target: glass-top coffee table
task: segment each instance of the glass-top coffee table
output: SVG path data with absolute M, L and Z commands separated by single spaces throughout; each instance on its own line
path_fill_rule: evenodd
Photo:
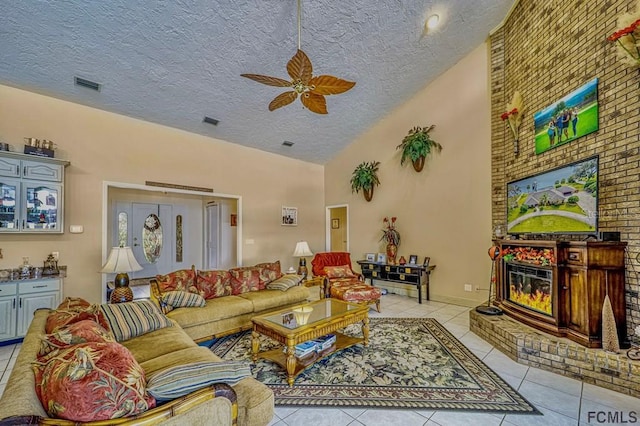
M 312 364 L 338 351 L 360 343 L 369 344 L 369 329 L 368 306 L 350 303 L 335 299 L 323 299 L 317 301 L 303 304 L 252 318 L 253 327 L 252 338 L 252 350 L 254 363 L 259 358 L 271 360 L 286 369 L 288 386 L 293 386 L 296 377 Z M 295 354 L 295 345 L 302 343 L 328 334 L 336 334 L 336 340 L 335 344 L 321 352 L 314 352 L 298 359 Z M 285 351 L 281 348 L 267 351 L 259 352 L 260 340 L 260 335 L 266 336 L 280 343 L 285 346 Z M 357 322 L 362 322 L 362 337 L 354 337 L 345 335 L 337 331 Z M 294 313 L 295 308 L 312 308 L 305 325 L 297 324 Z

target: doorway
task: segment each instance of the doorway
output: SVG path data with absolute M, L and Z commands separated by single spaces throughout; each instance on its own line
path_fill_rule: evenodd
M 346 203 L 341 205 L 326 206 L 326 251 L 333 252 L 349 252 L 349 223 L 348 206 Z

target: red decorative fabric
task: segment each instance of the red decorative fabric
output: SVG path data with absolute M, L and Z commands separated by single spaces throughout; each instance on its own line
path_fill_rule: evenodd
M 368 285 L 354 279 L 350 280 L 345 279 L 332 282 L 330 292 L 330 297 L 349 302 L 372 302 L 380 299 L 381 295 L 381 289 Z
M 355 278 L 356 276 L 351 269 L 351 265 L 344 265 L 340 266 L 324 266 L 324 275 L 331 279 L 334 278 Z
M 328 266 L 333 266 L 352 265 L 349 252 L 324 252 L 322 253 L 316 253 L 312 261 L 312 271 L 314 276 L 322 276 L 326 275 L 323 269 Z M 353 269 L 350 270 L 356 275 Z
M 229 272 L 224 270 L 210 270 L 206 271 L 198 271 L 196 279 L 196 288 L 201 296 L 206 299 L 210 299 L 218 297 L 231 295 L 231 276 Z
M 260 269 L 260 281 L 259 285 L 260 289 L 264 289 L 268 283 L 282 277 L 284 275 L 281 270 L 281 265 L 279 259 L 278 261 L 272 262 L 256 264 L 255 267 Z
M 115 342 L 113 335 L 99 324 L 91 320 L 82 320 L 60 328 L 59 328 L 51 334 L 46 335 L 42 338 L 40 350 L 38 355 L 43 356 L 58 349 L 62 349 L 72 345 L 89 342 Z
M 66 297 L 60 304 L 57 309 L 66 310 L 77 310 L 75 309 L 83 310 L 91 305 L 89 302 L 81 298 L 75 297 Z
M 231 277 L 231 294 L 236 295 L 252 291 L 258 291 L 260 288 L 260 269 L 253 267 L 243 267 L 241 268 L 234 268 L 229 270 Z
M 106 343 L 90 342 L 72 346 L 61 351 L 46 363 L 35 363 L 33 367 L 36 381 L 36 393 L 43 406 L 50 416 L 78 422 L 83 422 L 112 419 L 139 414 L 155 406 L 155 399 L 145 392 L 146 382 L 144 372 L 129 350 L 117 343 L 111 342 Z
M 103 313 L 100 309 L 98 305 L 91 305 L 83 309 L 79 306 L 75 307 L 70 310 L 58 309 L 51 312 L 47 318 L 45 327 L 45 331 L 48 335 L 65 326 L 84 320 L 91 320 L 99 324 L 108 331 L 110 331 L 110 327 Z
M 198 293 L 198 289 L 196 287 L 196 271 L 193 269 L 186 269 L 175 271 L 166 275 L 156 275 L 156 279 L 160 292 L 162 293 L 170 291 L 186 291 Z

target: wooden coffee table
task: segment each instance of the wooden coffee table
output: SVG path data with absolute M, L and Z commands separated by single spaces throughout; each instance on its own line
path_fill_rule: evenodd
M 297 325 L 293 316 L 293 308 L 282 309 L 268 314 L 256 316 L 252 320 L 253 325 L 252 340 L 252 350 L 254 363 L 259 358 L 271 360 L 287 370 L 287 383 L 292 387 L 296 377 L 312 364 L 338 351 L 360 343 L 369 344 L 369 329 L 368 306 L 350 303 L 335 299 L 323 299 L 317 301 L 300 305 L 295 307 L 312 307 L 313 310 L 305 325 Z M 295 346 L 300 343 L 321 337 L 328 334 L 336 334 L 336 344 L 320 353 L 313 353 L 302 358 L 296 358 L 295 353 Z M 280 343 L 286 347 L 286 352 L 281 348 L 267 351 L 259 352 L 259 340 L 260 335 L 266 336 Z M 337 331 L 357 322 L 362 322 L 362 337 L 354 337 L 345 335 Z

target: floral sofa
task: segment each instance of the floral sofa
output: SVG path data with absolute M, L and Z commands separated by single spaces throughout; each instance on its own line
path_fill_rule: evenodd
M 252 328 L 251 318 L 257 315 L 303 303 L 309 298 L 309 288 L 299 285 L 303 277 L 296 275 L 285 275 L 281 272 L 280 261 L 266 263 L 261 263 L 254 266 L 235 268 L 228 270 L 198 270 L 194 268 L 177 271 L 151 279 L 151 299 L 196 342 L 201 342 Z M 187 293 L 200 295 L 204 300 L 192 303 L 170 300 Z
M 274 404 L 273 391 L 250 376 L 249 364 L 236 361 L 223 361 L 206 347 L 199 346 L 173 321 L 169 319 L 150 301 L 137 301 L 115 305 L 62 306 L 55 310 L 43 309 L 36 311 L 0 401 L 0 425 L 105 425 L 109 424 L 136 425 L 160 424 L 165 425 L 266 425 L 273 417 Z

